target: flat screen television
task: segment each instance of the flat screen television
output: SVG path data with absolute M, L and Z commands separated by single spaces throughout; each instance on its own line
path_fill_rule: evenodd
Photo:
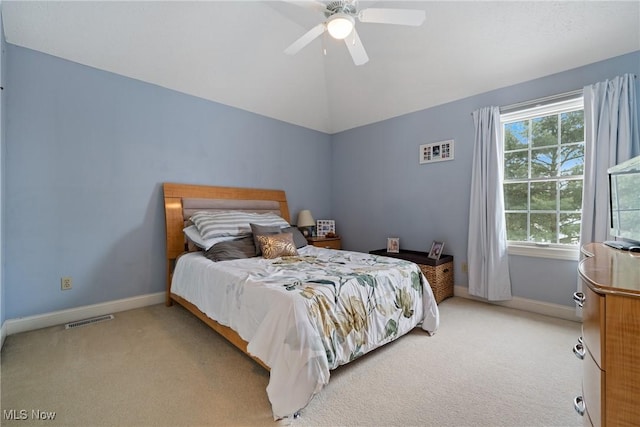
M 604 243 L 608 245 L 623 250 L 640 251 L 640 156 L 638 156 L 608 169 L 610 192 L 610 204 L 609 208 L 611 227 L 610 234 L 617 239 Z

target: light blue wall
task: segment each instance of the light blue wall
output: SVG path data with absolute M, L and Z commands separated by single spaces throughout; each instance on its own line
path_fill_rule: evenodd
M 471 113 L 478 108 L 491 105 L 503 106 L 579 89 L 587 85 L 626 73 L 640 74 L 640 51 L 630 54 L 521 84 L 493 91 L 333 135 L 332 161 L 334 181 L 332 195 L 333 215 L 346 248 L 361 251 L 384 248 L 387 237 L 398 236 L 403 249 L 428 250 L 433 240 L 445 241 L 445 252 L 454 255 L 456 285 L 467 286 L 468 278 L 461 268 L 467 257 L 467 246 L 469 203 L 474 132 Z M 517 296 L 569 306 L 573 305 L 571 298 L 577 283 L 577 262 L 513 256 L 510 260 L 513 294 Z M 451 161 L 419 165 L 419 145 L 449 139 L 455 139 L 455 159 Z
M 5 255 L 4 244 L 4 213 L 4 177 L 5 171 L 4 162 L 5 154 L 4 156 L 5 147 L 4 136 L 5 122 L 4 115 L 6 110 L 4 105 L 5 101 L 4 91 L 0 90 L 0 327 L 2 327 L 6 317 L 5 308 L 4 262 Z M 2 17 L 2 4 L 0 0 L 0 87 L 4 87 L 4 70 L 5 64 L 4 55 L 6 44 L 3 28 Z
M 163 181 L 285 189 L 293 219 L 300 209 L 309 208 L 317 218 L 335 218 L 346 249 L 366 251 L 384 247 L 388 236 L 400 236 L 402 248 L 427 250 L 432 240 L 445 240 L 445 251 L 456 256 L 456 284 L 466 286 L 467 279 L 459 267 L 466 258 L 469 189 L 473 134 L 471 111 L 486 105 L 504 105 L 572 90 L 626 72 L 640 73 L 640 52 L 330 136 L 11 45 L 5 45 L 5 134 L 2 177 L 3 231 L 4 275 L 1 320 L 15 318 L 165 290 L 164 219 L 160 186 Z M 569 305 L 576 281 L 576 263 L 513 256 L 511 266 L 515 296 Z M 455 161 L 418 165 L 418 145 L 446 139 L 456 139 Z M 60 292 L 60 276 L 73 276 L 74 290 Z
M 327 171 L 330 160 L 330 135 L 303 128 L 73 63 L 41 53 L 7 44 L 6 92 L 7 104 L 4 244 L 9 250 L 5 255 L 5 317 L 9 319 L 162 291 L 165 287 L 165 238 L 161 183 L 166 181 L 201 184 L 285 189 L 293 221 L 300 209 L 307 208 L 319 217 L 329 217 L 331 183 Z M 73 290 L 60 291 L 61 276 L 73 277 Z

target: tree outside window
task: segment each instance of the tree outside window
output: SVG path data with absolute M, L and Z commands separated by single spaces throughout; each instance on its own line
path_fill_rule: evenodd
M 503 185 L 507 232 L 508 241 L 566 245 L 578 245 L 580 233 L 583 176 L 584 170 L 584 115 L 582 98 L 570 101 L 502 115 L 504 146 L 504 180 Z

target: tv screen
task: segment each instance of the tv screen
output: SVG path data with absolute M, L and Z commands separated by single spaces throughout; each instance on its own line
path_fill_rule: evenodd
M 640 155 L 609 169 L 610 199 L 610 208 L 611 234 L 618 240 L 630 242 L 631 246 L 636 245 L 640 245 Z

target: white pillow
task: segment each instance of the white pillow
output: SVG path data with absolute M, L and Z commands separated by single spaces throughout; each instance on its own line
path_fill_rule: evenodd
M 194 224 L 183 229 L 184 232 L 187 238 L 197 246 L 202 249 L 206 251 L 215 244 L 220 242 L 232 240 L 237 237 L 231 236 L 227 236 L 208 239 L 204 239 L 200 234 Z
M 264 226 L 277 226 L 281 228 L 290 226 L 290 224 L 278 215 L 271 213 L 256 213 L 237 211 L 198 211 L 191 216 L 191 220 L 204 240 L 215 238 L 232 236 L 234 238 L 249 236 L 252 232 L 249 224 L 252 223 Z

